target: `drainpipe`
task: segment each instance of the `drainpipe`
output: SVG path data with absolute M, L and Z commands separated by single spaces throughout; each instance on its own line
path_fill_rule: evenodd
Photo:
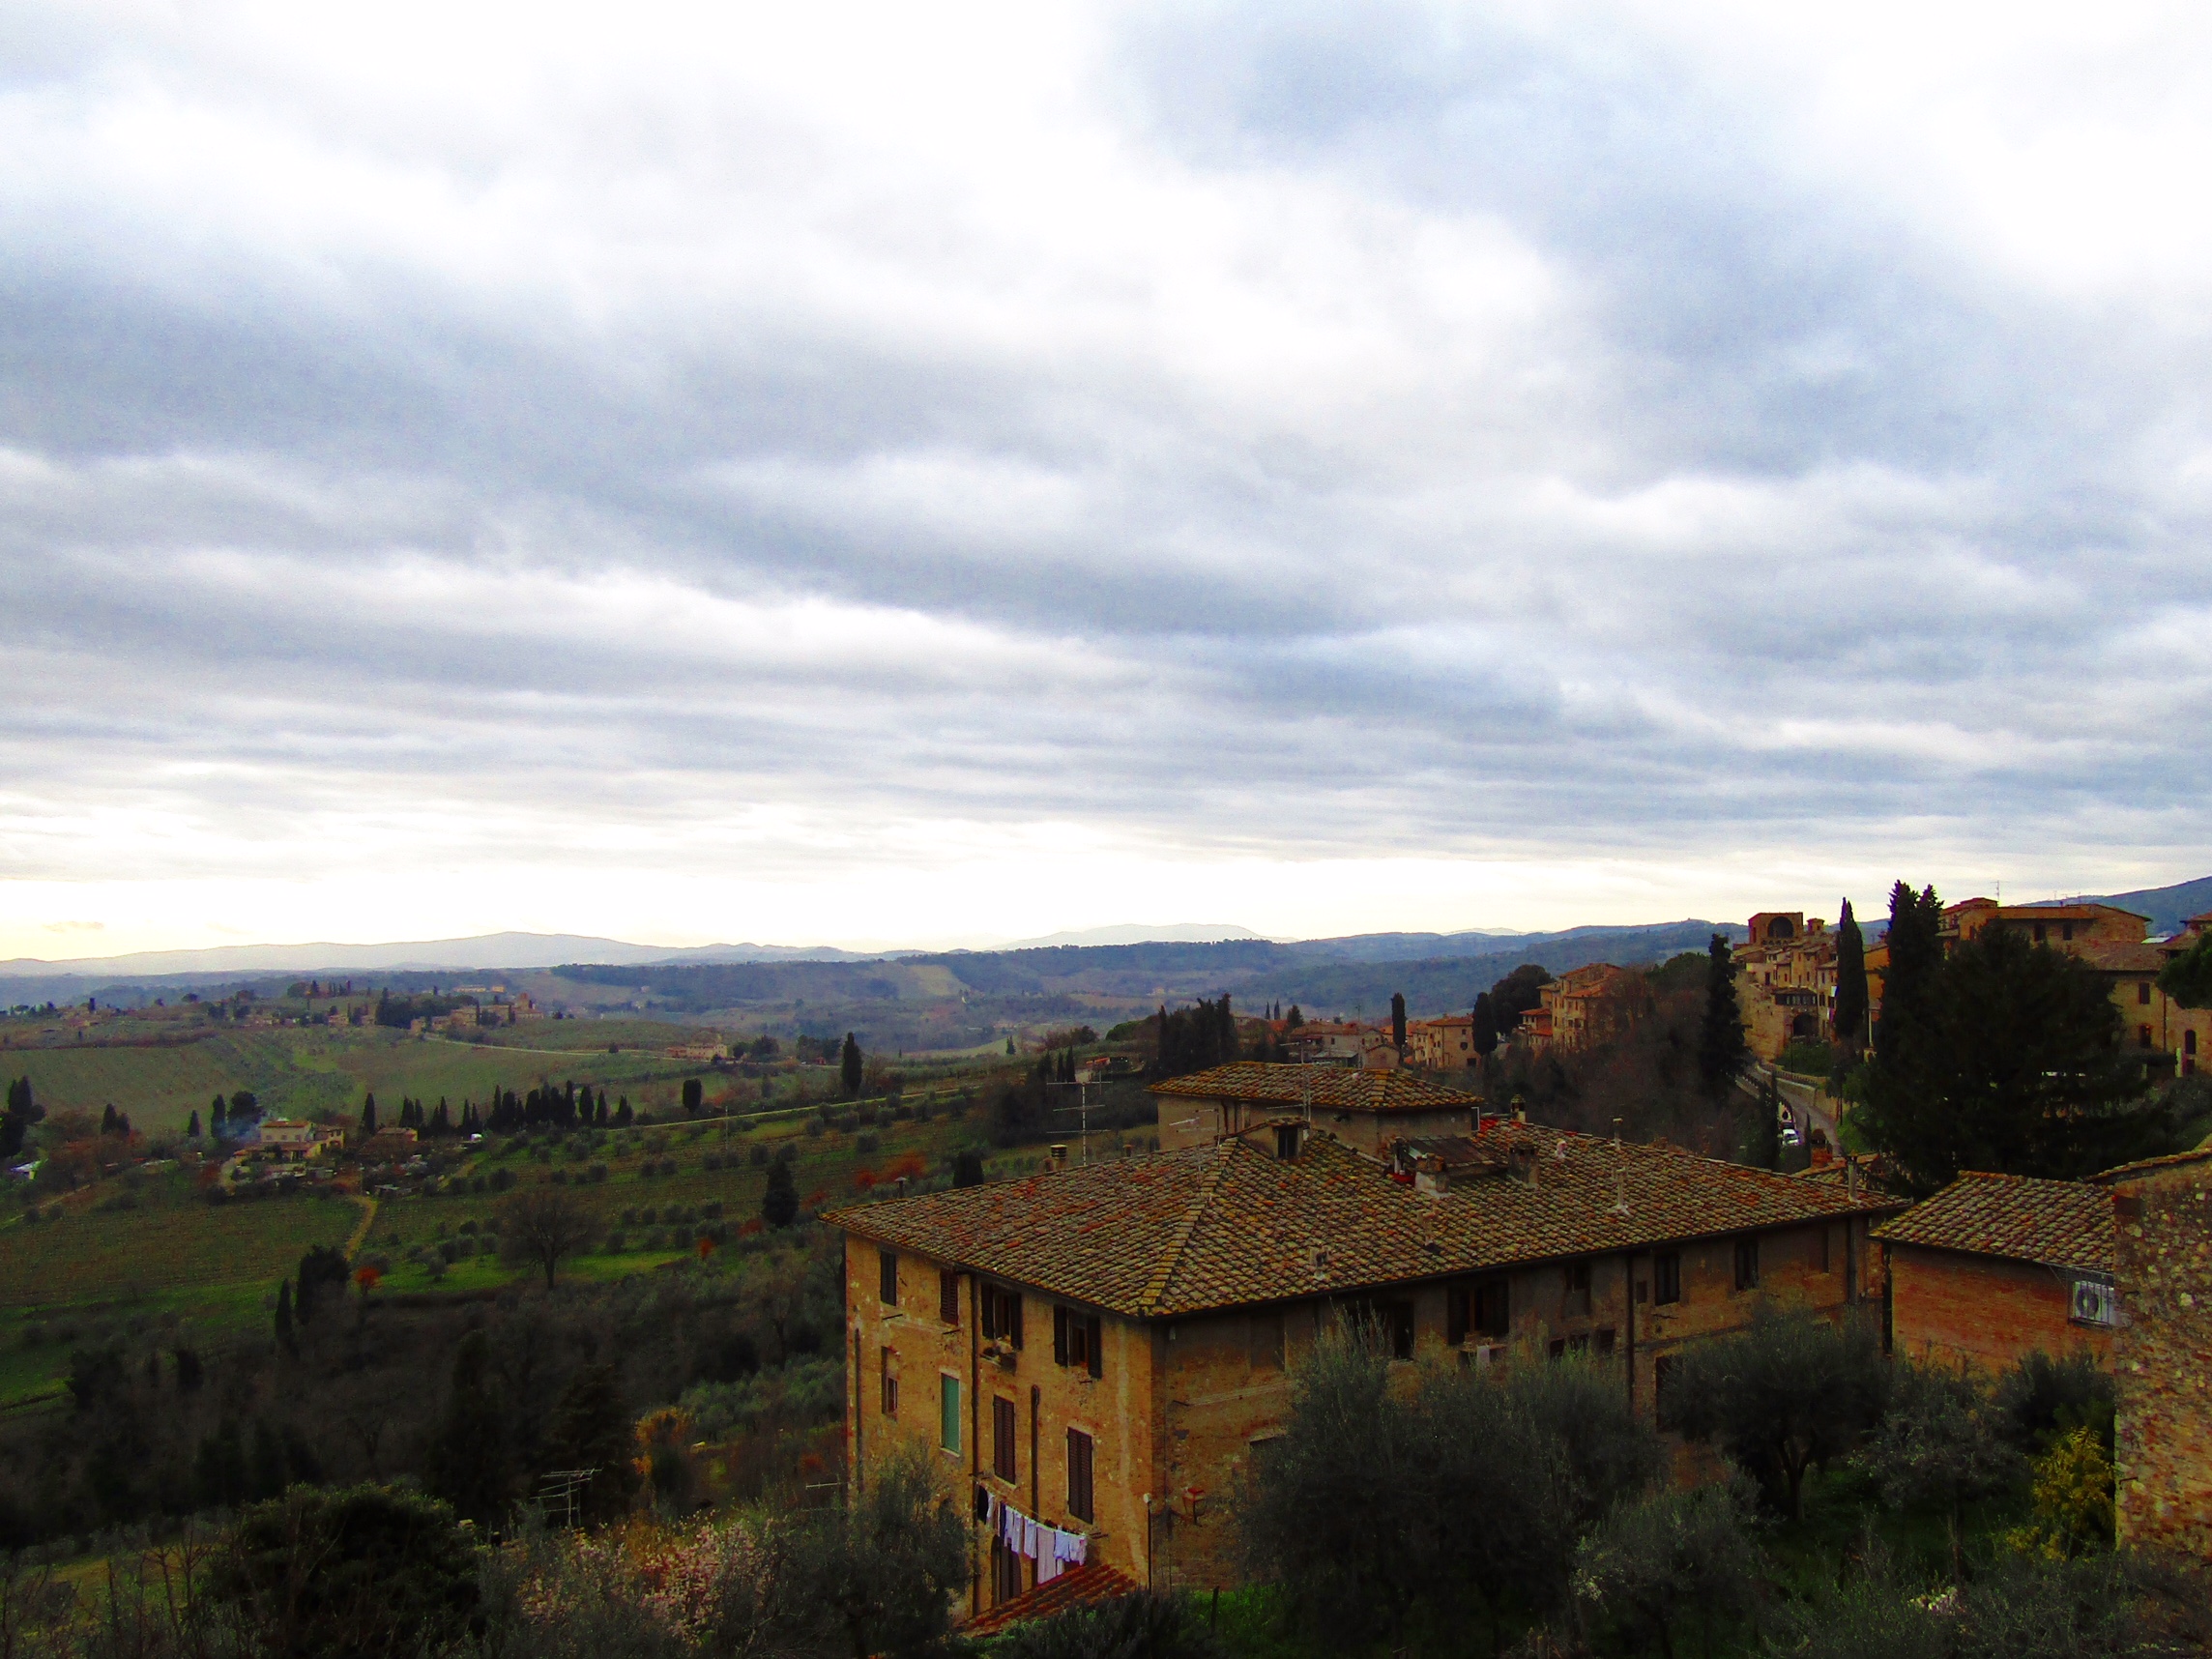
M 854 1384 L 851 1397 L 852 1401 L 853 1490 L 856 1497 L 864 1491 L 864 1462 L 862 1442 L 862 1427 L 864 1416 L 864 1380 L 861 1331 L 856 1324 L 852 1337 Z
M 1041 1524 L 1041 1480 L 1039 1464 L 1041 1386 L 1033 1383 L 1031 1390 L 1031 1410 L 1030 1463 L 1032 1473 L 1032 1518 Z M 1030 1571 L 1032 1588 L 1036 1586 L 1039 1563 L 1033 1558 Z
M 978 1274 L 970 1273 L 969 1360 L 968 1444 L 971 1478 L 969 1500 L 971 1517 L 973 1513 L 974 1495 L 979 1484 L 979 1367 L 980 1282 Z M 982 1612 L 980 1593 L 981 1562 L 978 1557 L 972 1566 L 971 1588 L 971 1617 Z
M 1636 1400 L 1636 1326 L 1634 1267 L 1635 1252 L 1625 1250 L 1622 1254 L 1624 1281 L 1625 1335 L 1624 1347 L 1627 1400 L 1633 1415 Z

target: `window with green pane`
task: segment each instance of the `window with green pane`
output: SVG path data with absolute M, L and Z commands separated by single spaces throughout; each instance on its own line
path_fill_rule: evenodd
M 941 1376 L 941 1445 L 945 1451 L 957 1455 L 961 1449 L 960 1383 L 956 1377 Z

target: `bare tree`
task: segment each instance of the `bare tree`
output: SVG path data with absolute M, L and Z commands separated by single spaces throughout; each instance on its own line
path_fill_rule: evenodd
M 501 1259 L 509 1264 L 533 1266 L 542 1270 L 548 1290 L 554 1286 L 560 1261 L 581 1250 L 597 1237 L 597 1226 L 591 1212 L 562 1189 L 546 1186 L 520 1190 L 502 1200 L 497 1208 Z

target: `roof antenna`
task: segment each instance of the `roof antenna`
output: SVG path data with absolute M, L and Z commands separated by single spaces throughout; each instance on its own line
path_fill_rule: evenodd
M 1621 1137 L 1622 1119 L 1616 1116 L 1614 1120 L 1614 1141 L 1615 1155 L 1616 1198 L 1611 1212 L 1624 1217 L 1630 1213 L 1625 1197 L 1625 1170 Z

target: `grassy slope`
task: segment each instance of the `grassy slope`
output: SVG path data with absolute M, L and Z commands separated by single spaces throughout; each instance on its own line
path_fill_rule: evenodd
M 700 1073 L 698 1065 L 637 1050 L 636 1041 L 594 1025 L 597 1043 L 562 1049 L 538 1046 L 543 1033 L 586 1030 L 582 1023 L 547 1022 L 527 1032 L 533 1047 L 416 1039 L 385 1030 L 300 1028 L 218 1033 L 194 1043 L 166 1047 L 82 1046 L 14 1050 L 0 1057 L 0 1072 L 31 1078 L 37 1099 L 48 1107 L 98 1110 L 112 1102 L 147 1133 L 179 1132 L 194 1109 L 205 1114 L 214 1093 L 249 1090 L 272 1114 L 357 1113 L 365 1091 L 395 1108 L 400 1095 L 449 1099 L 456 1112 L 465 1097 L 481 1103 L 497 1086 L 524 1091 L 541 1079 L 577 1081 L 626 1094 L 639 1109 L 666 1110 L 674 1105 L 683 1078 Z M 678 1030 L 663 1025 L 653 1032 L 657 1047 L 679 1039 Z M 622 1044 L 622 1053 L 606 1053 L 608 1043 Z

